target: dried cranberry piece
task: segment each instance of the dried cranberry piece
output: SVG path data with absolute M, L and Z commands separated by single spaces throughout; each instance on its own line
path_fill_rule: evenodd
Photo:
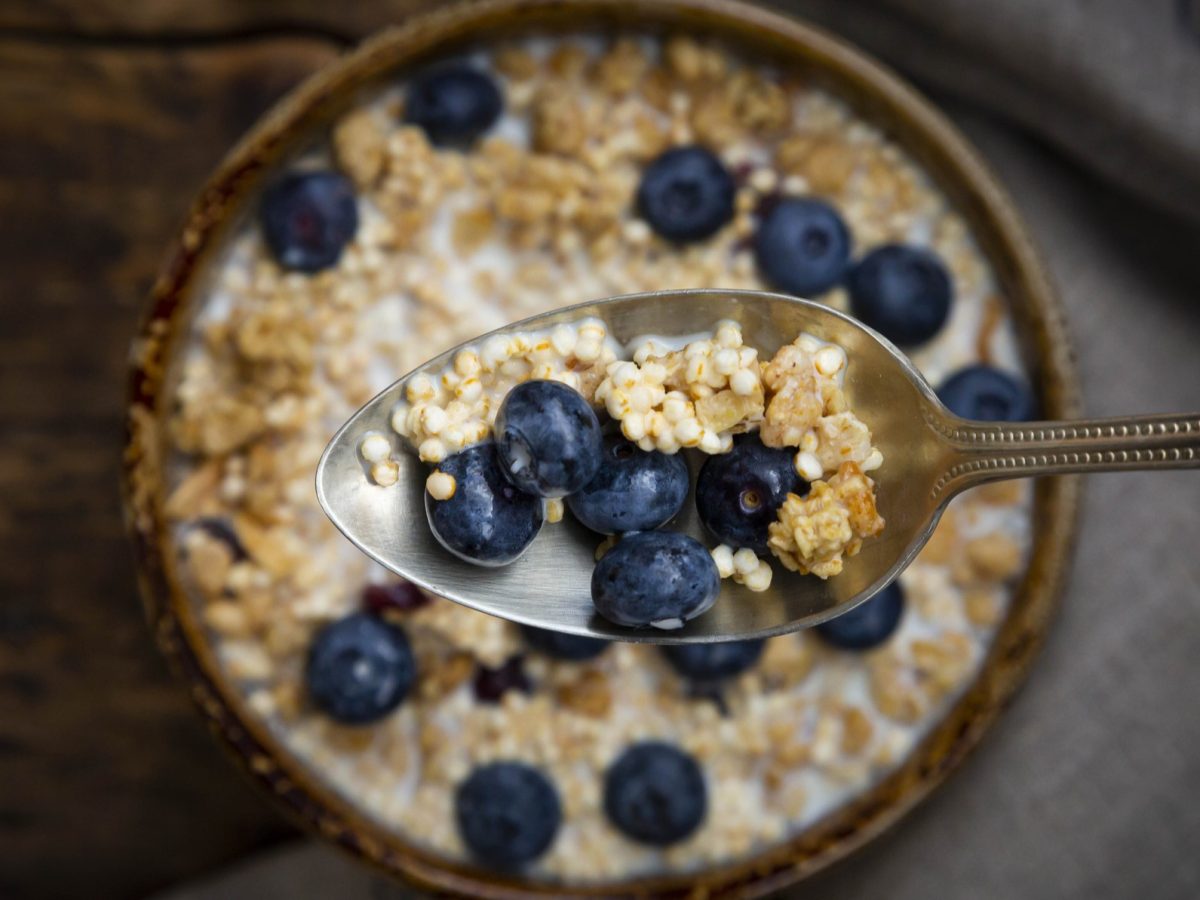
M 384 584 L 366 584 L 363 589 L 363 602 L 366 609 L 377 615 L 390 611 L 409 612 L 430 604 L 430 598 L 414 585 L 406 581 L 400 581 Z
M 504 694 L 510 690 L 519 690 L 525 693 L 530 693 L 532 685 L 523 669 L 523 656 L 517 655 L 510 658 L 498 668 L 487 667 L 481 664 L 477 667 L 473 683 L 476 700 L 487 703 L 499 703 Z
M 732 174 L 736 182 L 740 185 L 745 183 L 755 168 L 755 164 L 751 162 L 747 161 L 738 164 L 732 167 Z

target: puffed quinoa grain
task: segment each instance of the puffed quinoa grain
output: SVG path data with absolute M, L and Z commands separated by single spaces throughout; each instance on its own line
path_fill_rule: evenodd
M 457 484 L 454 476 L 439 470 L 434 470 L 426 479 L 426 490 L 433 499 L 439 501 L 445 501 L 451 499 L 455 495 Z
M 644 449 L 674 454 L 682 447 L 696 447 L 709 454 L 728 452 L 732 445 L 732 433 L 754 427 L 761 417 L 763 405 L 762 387 L 758 376 L 757 351 L 743 346 L 740 327 L 730 321 L 717 324 L 711 339 L 694 340 L 681 350 L 667 350 L 662 342 L 649 337 L 632 348 L 632 360 L 610 363 L 605 378 L 596 389 L 596 399 L 604 404 L 609 415 L 620 422 L 623 434 Z M 731 388 L 735 380 L 740 390 Z
M 370 471 L 372 481 L 376 484 L 383 487 L 389 487 L 394 485 L 398 482 L 399 470 L 398 464 L 394 461 L 389 459 L 385 459 L 373 464 Z
M 758 568 L 759 559 L 752 549 L 746 548 L 741 548 L 733 554 L 733 560 L 734 574 L 744 576 L 749 574 Z
M 753 569 L 748 572 L 735 572 L 734 578 L 753 592 L 762 592 L 769 589 L 773 579 L 773 570 L 768 561 L 759 559 Z
M 364 460 L 370 463 L 379 463 L 389 458 L 391 451 L 391 444 L 385 436 L 377 434 L 372 434 L 364 438 L 360 445 L 360 452 Z
M 719 576 L 723 579 L 728 578 L 734 575 L 735 571 L 733 550 L 727 545 L 721 544 L 711 550 L 711 554 L 718 571 Z

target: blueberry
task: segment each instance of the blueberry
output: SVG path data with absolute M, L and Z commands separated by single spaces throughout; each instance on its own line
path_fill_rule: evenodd
M 851 236 L 841 217 L 831 205 L 814 198 L 793 198 L 780 200 L 766 214 L 755 235 L 754 247 L 757 264 L 766 281 L 781 291 L 808 297 L 822 294 L 840 282 L 847 268 L 851 247 Z
M 636 841 L 659 846 L 669 845 L 688 837 L 701 825 L 707 811 L 707 791 L 703 773 L 694 758 L 671 744 L 654 741 L 632 744 L 606 771 L 604 787 L 604 807 L 609 820 L 623 833 Z
M 347 724 L 364 724 L 378 720 L 397 707 L 409 692 L 416 678 L 416 664 L 407 638 L 402 629 L 365 613 L 355 613 L 328 625 L 316 635 L 308 654 L 305 675 L 309 695 L 316 706 L 335 720 Z
M 815 626 L 815 632 L 828 643 L 839 648 L 849 650 L 867 650 L 882 644 L 893 632 L 899 623 L 905 604 L 904 593 L 898 582 L 893 582 L 869 600 L 831 620 Z
M 852 268 L 847 278 L 852 314 L 900 346 L 914 346 L 929 340 L 940 330 L 948 318 L 953 292 L 950 275 L 937 256 L 925 249 L 903 245 L 885 245 L 872 251 Z
M 702 240 L 714 234 L 733 218 L 735 185 L 733 178 L 717 156 L 700 146 L 684 146 L 668 150 L 651 162 L 643 173 L 637 194 L 637 211 L 656 233 L 672 242 L 685 243 Z
M 503 104 L 499 88 L 490 75 L 468 65 L 454 64 L 441 66 L 418 74 L 410 83 L 405 104 L 405 120 L 422 128 L 434 146 L 466 147 L 491 128 L 499 117 Z
M 768 552 L 768 527 L 776 520 L 777 512 L 789 493 L 806 495 L 810 487 L 795 471 L 792 450 L 766 447 L 756 435 L 747 435 L 738 439 L 729 453 L 710 456 L 701 469 L 697 479 L 696 504 L 702 523 L 722 542 L 736 548 L 750 548 L 762 556 Z
M 598 612 L 613 623 L 633 627 L 650 625 L 668 629 L 681 627 L 683 622 L 706 612 L 715 601 L 720 589 L 719 574 L 710 553 L 698 542 L 685 534 L 651 531 L 628 534 L 600 560 L 593 572 L 591 583 L 592 599 Z
M 550 498 L 563 497 L 580 489 L 590 482 L 599 468 L 601 460 L 602 434 L 597 416 L 582 395 L 561 382 L 535 380 L 516 385 L 504 398 L 494 422 L 499 462 L 504 473 L 513 484 L 527 493 Z
M 1036 402 L 1029 387 L 1009 374 L 989 366 L 976 364 L 966 367 L 951 375 L 937 391 L 943 403 L 955 414 L 965 418 L 986 421 L 1025 421 L 1035 418 Z
M 611 642 L 605 640 L 559 632 L 522 624 L 521 630 L 526 643 L 535 650 L 547 656 L 557 659 L 571 661 L 581 661 L 593 659 L 605 651 Z
M 331 267 L 338 262 L 345 246 L 353 239 L 358 227 L 358 209 L 352 185 L 346 177 L 334 171 L 291 172 L 268 187 L 261 198 L 260 217 L 264 240 L 282 268 L 312 274 Z
M 697 644 L 661 645 L 661 651 L 673 668 L 683 676 L 694 680 L 709 681 L 732 677 L 740 674 L 753 667 L 762 654 L 765 641 L 761 639 Z
M 517 559 L 536 537 L 543 523 L 543 501 L 517 489 L 504 476 L 499 467 L 495 445 L 490 442 L 472 446 L 444 460 L 437 468 L 455 478 L 456 490 L 449 500 L 436 501 L 426 491 L 425 502 L 428 521 L 437 540 L 449 551 L 467 562 L 485 566 L 505 565 Z
M 686 499 L 689 485 L 688 468 L 680 454 L 668 455 L 656 451 L 646 452 L 617 434 L 605 438 L 599 471 L 585 487 L 568 497 L 567 504 L 577 519 L 593 531 L 608 534 L 655 529 L 667 523 L 678 513 Z
M 475 769 L 467 779 L 458 786 L 455 796 L 455 810 L 458 829 L 466 846 L 474 857 L 485 864 L 502 869 L 513 869 L 532 861 L 546 851 L 554 839 L 562 820 L 561 804 L 555 787 L 542 772 L 524 763 L 504 761 L 490 763 Z

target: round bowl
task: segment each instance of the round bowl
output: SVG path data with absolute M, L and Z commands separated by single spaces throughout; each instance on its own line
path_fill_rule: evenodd
M 199 195 L 153 289 L 132 357 L 123 484 L 126 517 L 136 550 L 142 594 L 153 633 L 218 738 L 256 783 L 300 824 L 382 869 L 425 888 L 475 897 L 642 895 L 763 895 L 799 880 L 849 854 L 899 819 L 958 766 L 1013 697 L 1043 640 L 1062 590 L 1076 530 L 1078 484 L 1073 478 L 1040 479 L 1034 492 L 1032 558 L 978 675 L 896 770 L 862 794 L 787 841 L 755 856 L 690 874 L 645 878 L 614 885 L 539 885 L 477 870 L 416 847 L 367 818 L 307 771 L 246 709 L 243 696 L 221 674 L 211 647 L 182 586 L 163 515 L 170 369 L 196 305 L 196 285 L 207 261 L 237 219 L 239 207 L 277 162 L 287 157 L 312 130 L 328 123 L 362 91 L 399 69 L 456 46 L 532 29 L 552 32 L 589 25 L 676 29 L 713 35 L 816 76 L 849 101 L 859 114 L 886 129 L 927 171 L 968 222 L 1009 301 L 1025 359 L 1047 418 L 1071 418 L 1079 413 L 1078 387 L 1058 302 L 1012 203 L 974 151 L 940 113 L 887 69 L 844 43 L 808 25 L 734 0 L 659 0 L 631 5 L 621 0 L 484 0 L 446 7 L 382 32 L 339 61 L 311 77 L 275 106 L 227 157 Z

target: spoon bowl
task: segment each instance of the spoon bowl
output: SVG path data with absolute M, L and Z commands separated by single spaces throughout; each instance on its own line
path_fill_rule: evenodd
M 693 643 L 769 637 L 817 624 L 860 605 L 888 584 L 912 561 L 932 532 L 947 501 L 963 489 L 985 481 L 1066 472 L 1200 465 L 1200 415 L 1156 416 L 1074 423 L 988 423 L 967 421 L 950 413 L 908 358 L 888 340 L 851 317 L 816 302 L 769 292 L 707 289 L 634 294 L 567 307 L 505 326 L 435 357 L 370 400 L 334 436 L 317 466 L 316 496 L 330 519 L 357 547 L 386 568 L 430 592 L 475 609 L 519 623 L 590 637 L 639 642 Z M 682 336 L 712 329 L 722 318 L 739 322 L 746 343 L 766 358 L 804 332 L 844 348 L 848 362 L 843 388 L 850 408 L 868 425 L 885 462 L 873 475 L 878 485 L 878 507 L 887 527 L 847 561 L 843 573 L 827 580 L 791 573 L 774 561 L 775 576 L 769 590 L 757 594 L 726 578 L 714 608 L 674 631 L 624 628 L 607 621 L 594 612 L 589 588 L 600 538 L 566 515 L 562 523 L 546 526 L 519 560 L 500 569 L 467 565 L 440 546 L 427 525 L 424 507 L 425 479 L 430 469 L 408 448 L 398 455 L 399 483 L 387 489 L 371 484 L 357 447 L 369 433 L 384 434 L 403 444 L 390 428 L 391 411 L 403 400 L 406 382 L 419 372 L 440 372 L 463 346 L 477 345 L 491 335 L 541 330 L 586 318 L 599 318 L 622 346 L 644 335 Z M 713 546 L 696 513 L 693 488 L 678 518 L 668 526 Z M 693 483 L 703 455 L 686 451 Z

